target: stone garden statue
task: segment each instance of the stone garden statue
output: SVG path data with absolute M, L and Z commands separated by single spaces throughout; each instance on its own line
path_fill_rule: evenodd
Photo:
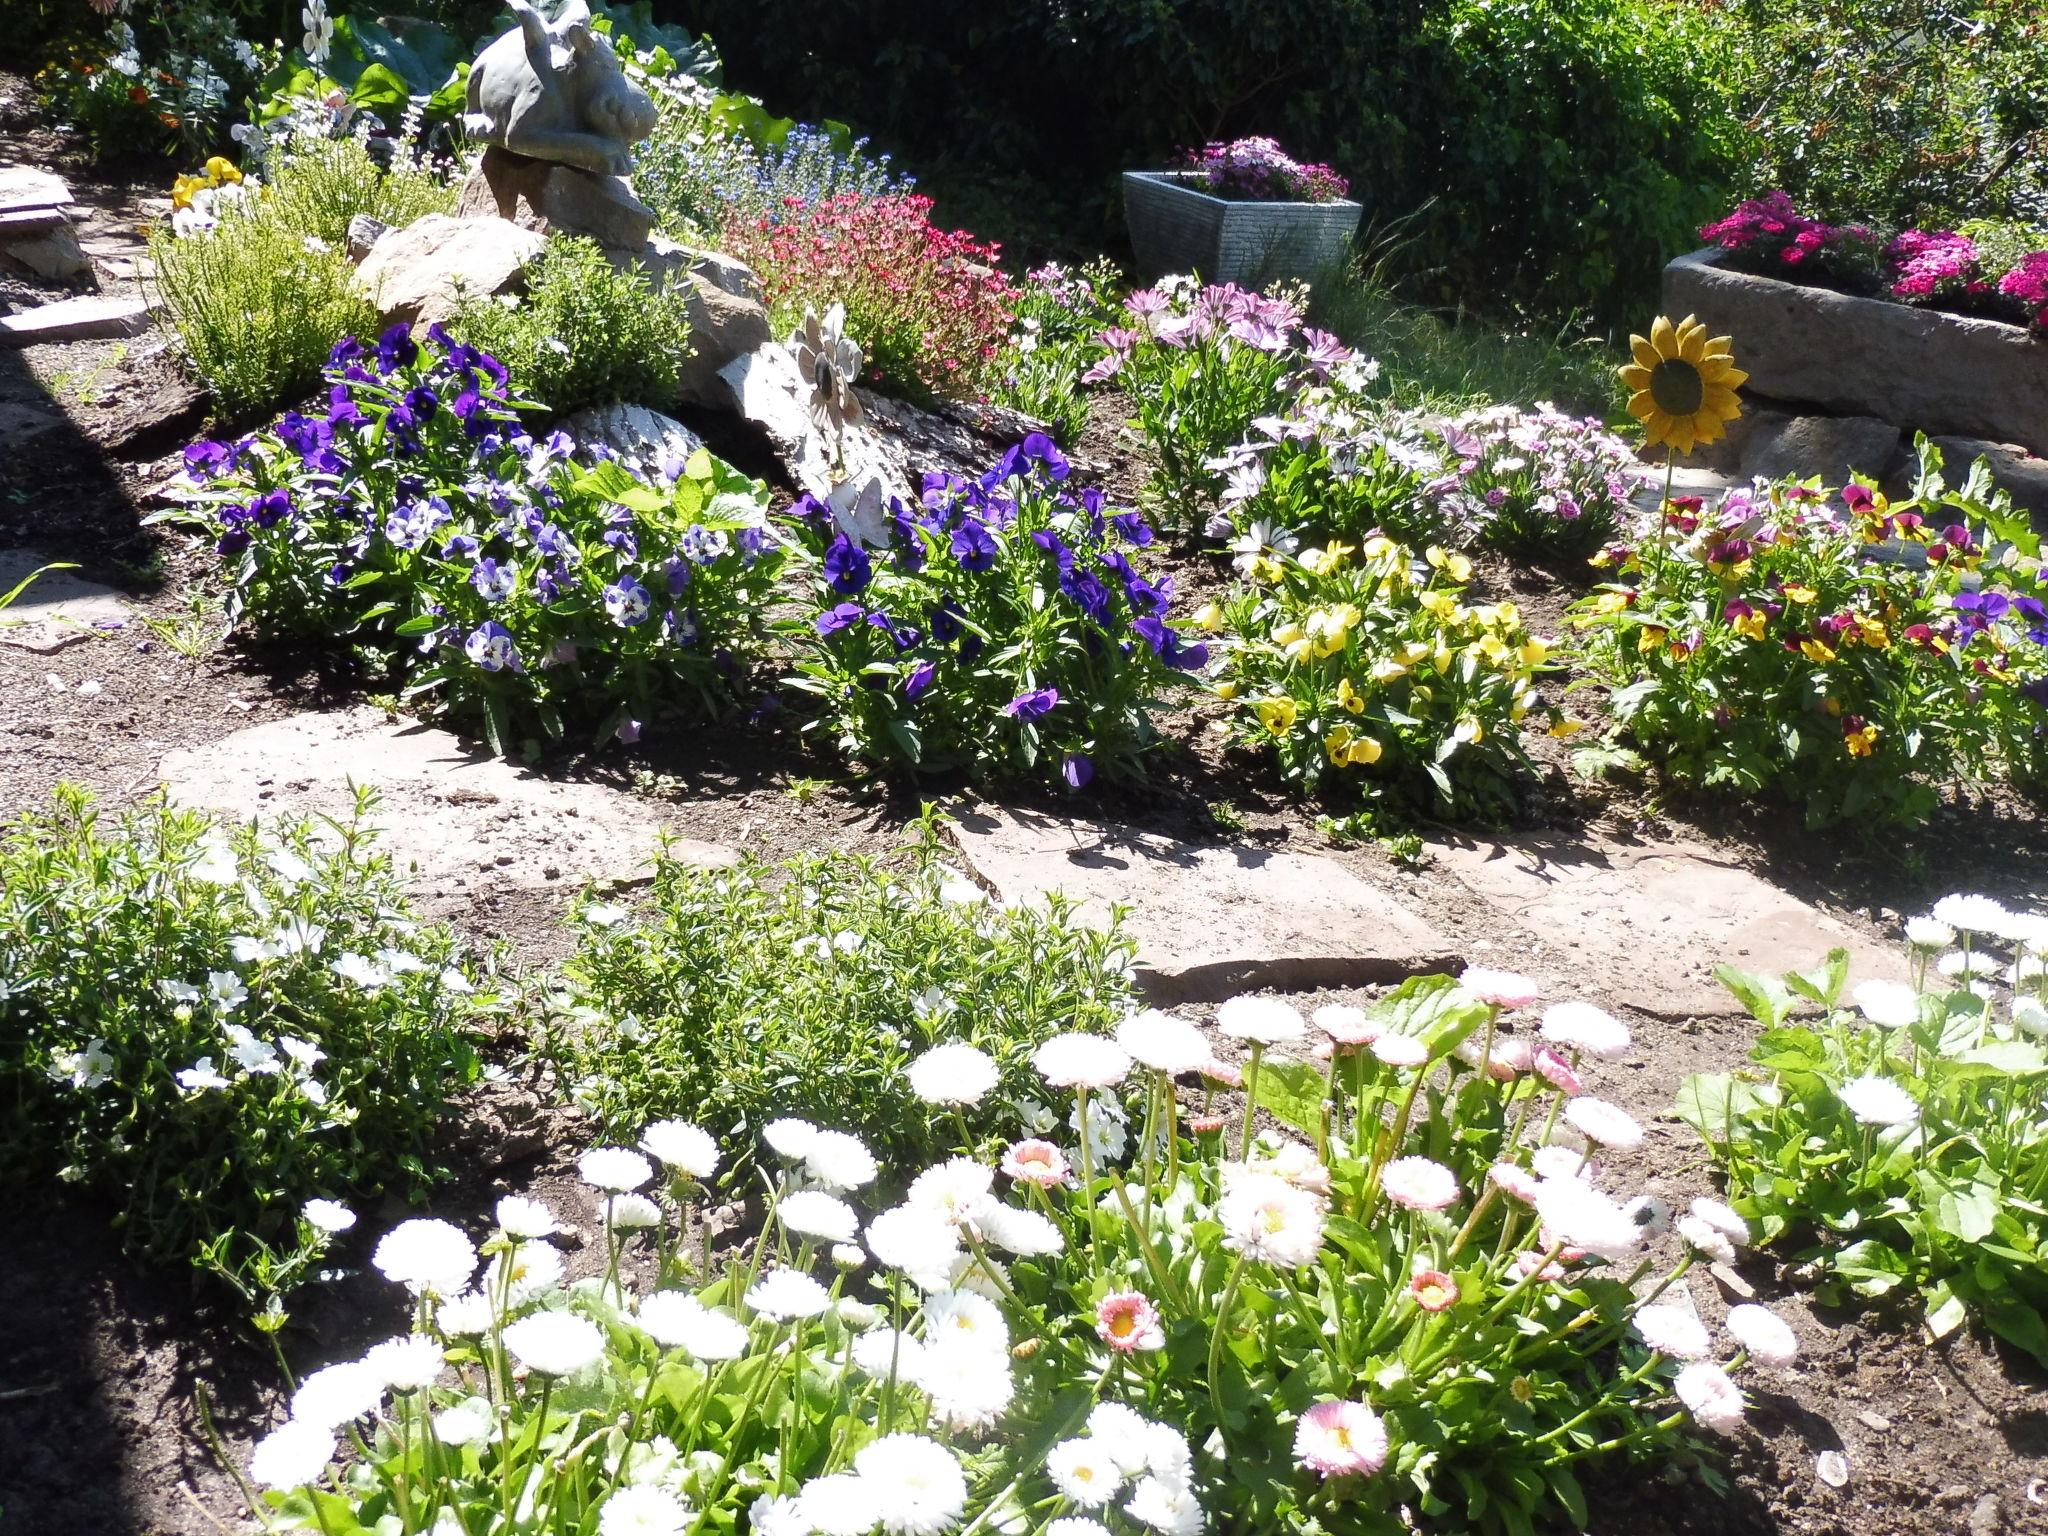
M 657 111 L 649 95 L 627 79 L 609 42 L 593 30 L 585 0 L 569 0 L 551 23 L 527 0 L 507 0 L 520 25 L 492 41 L 476 60 L 468 80 L 466 125 L 471 135 L 487 143 L 530 158 L 576 167 L 601 176 L 626 174 L 631 168 L 629 147 L 652 133 Z

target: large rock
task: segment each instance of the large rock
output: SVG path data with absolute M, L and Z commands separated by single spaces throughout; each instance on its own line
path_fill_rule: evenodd
M 64 220 L 39 231 L 0 231 L 0 258 L 44 280 L 62 282 L 91 271 L 91 263 L 71 225 Z
M 35 572 L 44 571 L 25 587 L 11 605 L 0 609 L 0 644 L 40 653 L 51 653 L 105 631 L 123 628 L 128 621 L 128 609 L 117 592 L 107 586 L 78 578 L 74 571 L 46 570 L 52 560 L 38 551 L 25 549 L 0 550 L 0 597 Z
M 1837 946 L 1851 951 L 1854 979 L 1906 979 L 1900 947 L 1870 941 L 1848 924 L 1798 898 L 1727 856 L 1689 843 L 1632 843 L 1541 834 L 1503 841 L 1459 838 L 1429 844 L 1437 863 L 1478 898 L 1521 929 L 1523 950 L 1503 963 L 1542 974 L 1540 948 L 1556 955 L 1557 975 L 1544 978 L 1578 990 L 1605 982 L 1618 1002 L 1643 1013 L 1673 1019 L 1738 1015 L 1745 1011 L 1712 974 L 1718 963 L 1769 975 L 1809 968 Z
M 1772 479 L 1820 476 L 1830 488 L 1844 484 L 1855 471 L 1877 480 L 1885 474 L 1900 447 L 1901 433 L 1897 426 L 1870 416 L 1795 416 L 1776 418 L 1775 423 L 1762 423 L 1747 437 L 1739 462 L 1742 474 Z
M 971 869 L 1007 903 L 1042 904 L 1048 891 L 1066 895 L 1083 921 L 1105 925 L 1112 903 L 1132 907 L 1125 929 L 1137 943 L 1139 980 L 1150 998 L 1163 1004 L 1219 1000 L 1247 990 L 1359 986 L 1456 968 L 1456 947 L 1398 901 L 1329 859 L 1243 845 L 1195 845 L 1123 828 L 977 806 L 957 814 L 952 834 Z
M 1933 440 L 1944 456 L 1944 477 L 1953 485 L 1961 484 L 1978 457 L 1986 458 L 1994 484 L 2008 492 L 2017 507 L 2032 513 L 2037 529 L 2048 528 L 2048 458 L 2032 456 L 2017 444 L 1991 442 L 1971 438 L 1943 437 Z
M 1668 314 L 1696 314 L 1714 334 L 1732 335 L 1737 365 L 1749 372 L 1749 390 L 1776 401 L 1813 405 L 1833 414 L 1874 416 L 1907 430 L 2017 442 L 2036 454 L 2048 454 L 2048 344 L 2017 326 L 1834 292 L 1739 272 L 1714 264 L 1722 252 L 1711 248 L 1676 259 L 1665 268 L 1662 299 Z
M 692 248 L 656 234 L 632 251 L 606 247 L 606 258 L 616 267 L 638 266 L 657 288 L 685 285 L 692 348 L 679 377 L 679 396 L 688 403 L 715 408 L 727 406 L 730 396 L 718 379 L 721 369 L 768 344 L 772 336 L 768 312 L 759 300 L 759 283 L 748 266 L 721 255 Z
M 571 893 L 587 880 L 630 884 L 645 878 L 662 824 L 656 803 L 602 785 L 544 777 L 469 747 L 448 731 L 388 719 L 376 710 L 360 708 L 340 713 L 303 715 L 257 725 L 200 748 L 172 752 L 158 766 L 158 776 L 174 800 L 241 818 L 294 814 L 344 815 L 352 807 L 356 785 L 376 790 L 380 802 L 372 818 L 400 872 L 411 876 L 424 907 L 435 915 L 464 907 L 481 895 L 505 888 Z M 672 845 L 673 857 L 709 865 L 733 865 L 738 855 L 721 846 L 683 840 Z
M 380 237 L 354 273 L 354 281 L 386 319 L 424 323 L 447 322 L 467 299 L 492 297 L 524 290 L 526 269 L 543 248 L 544 236 L 494 217 L 469 218 L 432 214 Z
M 148 329 L 153 306 L 146 300 L 89 294 L 45 304 L 30 310 L 0 316 L 0 349 L 47 343 L 133 337 Z
M 654 213 L 634 195 L 627 180 L 615 175 L 599 175 L 576 167 L 533 158 L 491 146 L 463 186 L 456 210 L 461 217 L 499 217 L 538 233 L 560 233 L 589 236 L 602 245 L 629 251 L 639 250 L 654 228 Z
M 610 448 L 616 459 L 644 479 L 662 479 L 665 464 L 680 465 L 704 444 L 702 438 L 674 419 L 641 405 L 616 404 L 608 406 L 583 408 L 562 420 L 559 426 L 580 444 L 601 443 Z

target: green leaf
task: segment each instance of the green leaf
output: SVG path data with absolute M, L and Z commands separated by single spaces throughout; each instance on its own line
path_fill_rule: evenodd
M 1847 949 L 1838 948 L 1830 951 L 1820 967 L 1812 971 L 1786 974 L 1783 979 L 1791 990 L 1824 1007 L 1831 1008 L 1836 1006 L 1849 973 L 1850 959 Z
M 1306 1135 L 1314 1136 L 1320 1129 L 1327 1082 L 1324 1071 L 1312 1063 L 1284 1058 L 1268 1058 L 1262 1063 L 1256 1085 L 1258 1103 L 1284 1123 Z
M 1761 1105 L 1753 1086 L 1727 1073 L 1693 1074 L 1684 1081 L 1677 1096 L 1676 1113 L 1711 1144 L 1724 1144 L 1736 1138 L 1748 1116 Z
M 1867 1298 L 1883 1297 L 1903 1284 L 1911 1274 L 1910 1259 L 1876 1239 L 1865 1239 L 1842 1249 L 1834 1258 L 1832 1266 L 1834 1273 L 1848 1283 L 1857 1295 Z
M 1784 985 L 1775 978 L 1748 973 L 1726 964 L 1716 966 L 1714 974 L 1765 1028 L 1776 1028 L 1791 1010 L 1792 1000 Z
M 1945 1180 L 1938 1174 L 1922 1169 L 1917 1176 L 1928 1219 L 1935 1228 L 1966 1243 L 1977 1243 L 1991 1235 L 2000 1209 L 1999 1191 L 1996 1185 L 1978 1181 L 1966 1185 Z
M 1963 1324 L 1967 1315 L 1967 1307 L 1943 1281 L 1925 1292 L 1926 1324 L 1931 1335 L 1938 1340 L 1946 1337 Z

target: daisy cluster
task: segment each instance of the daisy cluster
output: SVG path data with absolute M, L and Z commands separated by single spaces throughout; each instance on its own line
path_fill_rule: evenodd
M 601 721 L 601 734 L 637 740 L 643 718 L 681 687 L 714 701 L 728 693 L 740 657 L 757 639 L 758 611 L 780 568 L 780 549 L 767 527 L 765 490 L 705 452 L 663 460 L 645 480 L 612 459 L 602 444 L 581 448 L 561 431 L 536 441 L 519 423 L 520 400 L 503 364 L 432 325 L 420 335 L 399 323 L 371 343 L 349 338 L 336 345 L 325 372 L 325 408 L 285 413 L 273 428 L 233 441 L 199 441 L 184 450 L 191 505 L 179 515 L 203 521 L 234 578 L 232 613 L 284 632 L 339 635 L 385 647 L 404 662 L 410 690 L 476 716 L 500 745 L 528 726 L 559 736 L 567 718 Z
M 1906 960 L 1898 975 L 1849 983 L 1847 957 L 1839 954 L 1797 994 L 1829 1011 L 1824 1027 L 1783 1033 L 1783 1049 L 1760 1043 L 1750 1072 L 1698 1076 L 1687 1083 L 1679 1104 L 1725 1169 L 1734 1206 L 1773 1232 L 1852 1233 L 1855 1242 L 1814 1241 L 1788 1258 L 1833 1300 L 1880 1296 L 1910 1282 L 1923 1292 L 1930 1324 L 1939 1336 L 1981 1314 L 2002 1337 L 2048 1362 L 2048 1289 L 2029 1255 L 2046 1237 L 2039 1200 L 2048 1174 L 2048 916 L 1979 894 L 1955 894 L 1905 924 Z M 1777 1030 L 1796 994 L 1775 978 L 1742 978 L 1737 993 Z

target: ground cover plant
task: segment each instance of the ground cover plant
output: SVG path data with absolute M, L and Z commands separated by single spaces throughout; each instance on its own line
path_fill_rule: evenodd
M 514 304 L 486 298 L 465 304 L 449 327 L 461 340 L 500 360 L 530 396 L 558 414 L 623 401 L 662 409 L 674 406 L 690 347 L 687 283 L 654 280 L 638 262 L 616 269 L 594 239 L 555 235 L 529 269 L 527 292 Z
M 330 404 L 320 414 L 287 413 L 274 428 L 235 442 L 203 441 L 186 450 L 193 502 L 170 516 L 204 527 L 231 574 L 230 618 L 268 633 L 340 639 L 394 665 L 407 697 L 475 724 L 501 755 L 534 736 L 559 737 L 573 729 L 631 740 L 666 707 L 715 711 L 732 703 L 746 658 L 763 632 L 762 604 L 780 566 L 780 548 L 767 532 L 765 489 L 702 450 L 645 481 L 555 432 L 537 442 L 520 425 L 518 389 L 502 363 L 432 326 L 420 337 L 398 324 L 369 344 L 349 338 L 337 346 L 324 371 Z
M 1156 738 L 1148 712 L 1181 676 L 1205 665 L 1206 649 L 1169 623 L 1172 579 L 1149 580 L 1133 561 L 1155 537 L 1143 516 L 1109 507 L 1098 491 L 1073 485 L 1068 460 L 1046 436 L 1034 433 L 974 481 L 932 474 L 916 507 L 883 500 L 878 486 L 847 486 L 833 507 L 803 498 L 789 518 L 808 589 L 790 633 L 799 657 L 790 685 L 815 701 L 804 731 L 858 761 L 924 770 L 963 769 L 977 778 L 1060 780 L 1078 790 L 1098 775 L 1130 776 Z
M 1909 1305 L 1917 1299 L 1931 1335 L 1943 1339 L 1971 1318 L 2048 1365 L 2048 1134 L 2039 1111 L 2048 1063 L 2048 919 L 2009 910 L 1987 897 L 1958 894 L 1936 903 L 1932 915 L 1907 923 L 1912 981 L 1865 980 L 1851 988 L 1849 957 L 1839 950 L 1809 973 L 1763 978 L 1723 967 L 1721 977 L 1763 1028 L 1745 1069 L 1689 1078 L 1679 1109 L 1705 1140 L 1728 1185 L 1729 1201 L 1798 1272 L 1818 1276 L 1821 1297 L 1832 1304 Z M 1819 1006 L 1819 1018 L 1796 1016 L 1806 1003 Z
M 843 304 L 848 333 L 860 343 L 876 387 L 915 400 L 974 395 L 989 381 L 1010 321 L 1015 292 L 997 264 L 998 250 L 962 230 L 944 230 L 931 221 L 932 200 L 919 193 L 846 191 L 803 206 L 789 205 L 726 225 L 725 246 L 758 273 L 779 335 L 797 327 L 805 313 Z
M 1525 717 L 1539 711 L 1560 731 L 1569 729 L 1561 712 L 1539 704 L 1538 684 L 1551 643 L 1530 632 L 1514 603 L 1467 603 L 1464 588 L 1473 573 L 1468 556 L 1432 545 L 1422 559 L 1381 535 L 1356 546 L 1335 542 L 1298 552 L 1269 549 L 1239 557 L 1249 581 L 1202 617 L 1223 633 L 1216 690 L 1237 706 L 1234 735 L 1255 750 L 1272 752 L 1284 779 L 1310 790 L 1329 780 L 1361 781 L 1444 815 L 1496 814 L 1513 806 L 1515 773 L 1529 764 L 1519 738 Z
M 582 906 L 580 945 L 566 963 L 545 1053 L 555 1061 L 569 1095 L 614 1137 L 631 1140 L 651 1122 L 678 1115 L 701 1121 L 750 1163 L 749 1145 L 779 1112 L 803 1113 L 851 1130 L 894 1161 L 922 1160 L 938 1150 L 905 1070 L 913 1058 L 943 1045 L 970 1045 L 987 1054 L 1003 1096 L 1021 1103 L 1029 1095 L 1029 1051 L 1063 1027 L 1106 1028 L 1129 1007 L 1132 946 L 1116 929 L 1085 925 L 1064 907 L 1001 909 L 945 860 L 936 821 L 926 819 L 891 859 L 825 854 L 774 867 L 754 860 L 732 869 L 705 869 L 663 854 L 644 911 L 605 901 Z
M 2002 775 L 2030 778 L 2040 770 L 2038 739 L 2048 718 L 2048 617 L 2037 538 L 1978 466 L 1960 487 L 1946 484 L 1939 453 L 1923 440 L 1914 497 L 1897 504 L 1861 480 L 1832 495 L 1816 483 L 1785 482 L 1729 492 L 1712 506 L 1680 496 L 1636 520 L 1622 542 L 1595 558 L 1613 578 L 1573 612 L 1586 672 L 1609 690 L 1607 704 L 1621 737 L 1655 757 L 1672 783 L 1753 793 L 1770 791 L 1802 803 L 1814 824 L 1856 817 L 1924 821 L 1946 786 Z
M 348 820 L 237 827 L 154 800 L 117 816 L 103 812 L 84 791 L 65 787 L 46 810 L 19 818 L 0 842 L 0 1086 L 10 1105 L 0 1158 L 16 1180 L 58 1180 L 106 1199 L 129 1247 L 154 1259 L 193 1262 L 237 1288 L 270 1328 L 283 1324 L 281 1296 L 306 1278 L 331 1236 L 354 1221 L 342 1198 L 421 1189 L 433 1174 L 429 1148 L 445 1101 L 480 1075 L 475 1036 L 499 1003 L 496 980 L 444 927 L 418 922 L 369 825 L 368 800 Z
M 1175 1076 L 1235 1077 L 1196 1027 L 1159 1012 L 1044 1040 L 1031 1056 L 1044 1093 L 1072 1115 L 1071 1142 L 990 1134 L 997 1062 L 959 1043 L 919 1053 L 910 1069 L 926 1119 L 957 1132 L 952 1154 L 911 1176 L 842 1130 L 783 1115 L 747 1138 L 767 1189 L 761 1236 L 718 1266 L 689 1252 L 690 1212 L 721 1160 L 710 1132 L 680 1119 L 655 1123 L 640 1144 L 593 1147 L 580 1169 L 605 1199 L 606 1273 L 563 1289 L 550 1209 L 509 1197 L 482 1249 L 451 1223 L 412 1220 L 383 1235 L 373 1262 L 418 1299 L 414 1332 L 305 1379 L 285 1423 L 257 1446 L 250 1471 L 283 1528 L 480 1529 L 512 1509 L 555 1529 L 679 1532 L 694 1522 L 774 1533 L 975 1530 L 993 1524 L 1061 1536 L 1120 1528 L 1192 1536 L 1222 1512 L 1242 1532 L 1410 1529 L 1413 1516 L 1487 1534 L 1582 1525 L 1588 1513 L 1575 1468 L 1600 1461 L 1651 1461 L 1743 1423 L 1736 1368 L 1787 1365 L 1798 1348 L 1789 1326 L 1761 1306 L 1735 1308 L 1720 1342 L 1687 1310 L 1658 1300 L 1702 1254 L 1731 1254 L 1748 1230 L 1725 1206 L 1700 1201 L 1673 1245 L 1653 1204 L 1623 1205 L 1601 1187 L 1599 1151 L 1636 1145 L 1644 1132 L 1625 1112 L 1582 1091 L 1581 1066 L 1626 1052 L 1627 1030 L 1585 1003 L 1511 1021 L 1537 994 L 1522 977 L 1478 972 L 1408 983 L 1371 1011 L 1333 1007 L 1317 1016 L 1329 1063 L 1304 1062 L 1310 1026 L 1285 1002 L 1243 996 L 1223 1005 L 1218 1024 L 1246 1053 L 1244 1087 L 1288 1129 L 1258 1137 L 1233 1117 L 1181 1118 Z M 622 1246 L 651 1231 L 659 1287 L 635 1303 L 616 1280 Z M 363 1452 L 347 1480 L 330 1475 L 345 1430 Z M 1145 1133 L 1097 1134 L 1111 1105 Z

